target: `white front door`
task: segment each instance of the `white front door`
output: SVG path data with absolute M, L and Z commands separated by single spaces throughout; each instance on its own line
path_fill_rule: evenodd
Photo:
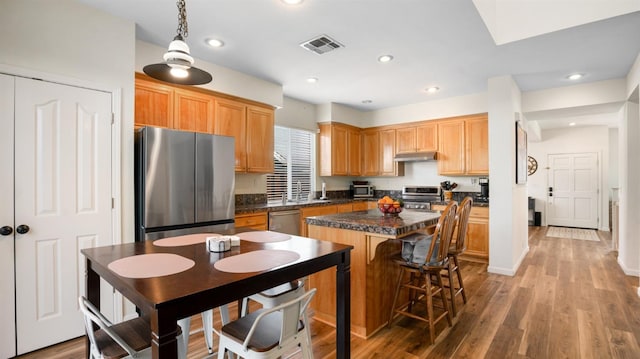
M 3 232 L 0 236 L 0 358 L 6 358 L 15 356 L 15 330 L 14 315 L 15 311 L 14 260 L 14 197 L 13 151 L 14 97 L 14 77 L 0 74 L 0 163 L 3 167 L 0 171 L 0 226 Z
M 111 94 L 103 92 L 16 77 L 15 109 L 15 228 L 21 232 L 15 234 L 17 350 L 20 354 L 83 335 L 84 329 L 76 298 L 85 293 L 85 262 L 79 249 L 112 244 L 111 163 Z M 103 308 L 108 308 L 108 302 L 103 304 Z
M 576 153 L 574 154 L 554 154 L 548 156 L 549 172 L 547 195 L 547 225 L 598 229 L 598 195 L 599 191 L 598 172 L 598 159 L 596 153 Z

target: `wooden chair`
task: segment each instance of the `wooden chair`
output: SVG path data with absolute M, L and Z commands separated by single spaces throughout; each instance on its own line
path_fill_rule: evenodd
M 426 322 L 429 326 L 430 342 L 435 343 L 435 324 L 442 319 L 446 318 L 450 327 L 452 323 L 452 317 L 448 307 L 441 272 L 449 266 L 448 250 L 453 234 L 457 206 L 457 202 L 450 202 L 448 206 L 443 210 L 431 239 L 428 252 L 426 256 L 426 263 L 411 263 L 399 258 L 396 262 L 401 266 L 398 278 L 388 326 L 391 326 L 396 313 Z M 422 299 L 426 305 L 426 317 L 417 315 L 412 312 L 415 304 L 421 303 Z M 434 306 L 433 297 L 439 295 L 442 303 L 442 313 L 436 318 L 434 312 Z M 397 305 L 401 289 L 408 290 L 408 301 Z M 408 273 L 408 280 L 404 279 Z
M 473 202 L 472 197 L 466 196 L 458 207 L 456 215 L 456 231 L 448 252 L 449 262 L 447 269 L 447 274 L 449 285 L 452 314 L 454 317 L 457 315 L 456 296 L 462 295 L 463 303 L 467 304 L 467 299 L 459 264 L 458 256 L 462 254 L 466 249 L 466 238 L 468 230 L 468 222 Z M 458 283 L 456 287 L 453 277 L 454 271 L 457 277 Z
M 91 359 L 114 358 L 151 358 L 151 329 L 147 318 L 141 317 L 126 321 L 117 324 L 113 324 L 91 303 L 85 297 L 79 296 L 79 306 L 84 315 L 85 327 L 90 346 L 89 350 Z M 178 358 L 186 358 L 186 347 L 184 344 L 180 329 L 178 329 Z
M 302 319 L 309 303 L 317 290 L 314 288 L 292 300 L 269 309 L 260 309 L 238 319 L 222 327 L 220 334 L 218 353 L 218 359 L 223 359 L 226 351 L 230 351 L 244 358 L 278 358 L 295 352 L 299 347 L 302 351 L 302 357 L 306 359 L 313 358 L 311 343 L 307 334 L 308 326 L 303 323 Z

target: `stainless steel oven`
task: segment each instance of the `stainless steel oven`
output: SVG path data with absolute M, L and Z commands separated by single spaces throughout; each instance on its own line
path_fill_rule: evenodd
M 405 209 L 431 211 L 431 202 L 440 201 L 441 199 L 441 188 L 438 186 L 403 186 L 402 196 Z

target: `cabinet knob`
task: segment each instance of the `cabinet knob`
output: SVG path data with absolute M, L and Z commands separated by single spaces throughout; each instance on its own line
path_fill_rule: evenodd
M 28 231 L 29 233 L 30 227 L 28 226 L 23 224 L 16 227 L 16 232 L 20 234 L 26 234 Z
M 10 226 L 4 226 L 0 228 L 0 235 L 4 236 L 8 236 L 9 235 L 13 232 L 13 228 Z

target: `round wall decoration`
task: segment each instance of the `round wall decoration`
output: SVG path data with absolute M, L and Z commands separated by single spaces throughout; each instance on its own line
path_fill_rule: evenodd
M 536 159 L 530 156 L 528 156 L 528 174 L 529 176 L 533 174 L 537 171 L 538 165 Z

